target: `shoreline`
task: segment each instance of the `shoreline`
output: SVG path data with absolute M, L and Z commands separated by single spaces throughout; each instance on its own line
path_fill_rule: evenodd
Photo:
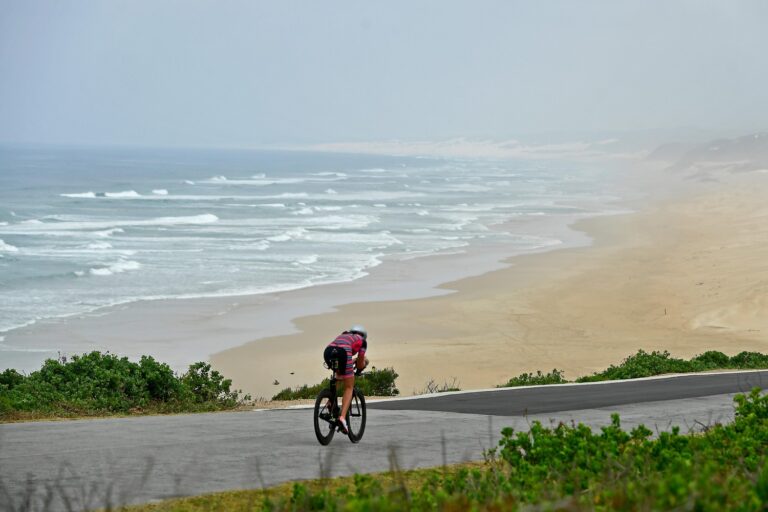
M 261 294 L 195 298 L 176 298 L 134 301 L 99 308 L 92 312 L 39 320 L 34 324 L 4 332 L 1 341 L 7 345 L 25 347 L 26 364 L 16 365 L 16 369 L 29 372 L 38 369 L 43 359 L 98 350 L 107 351 L 134 358 L 149 354 L 180 372 L 192 362 L 207 359 L 216 354 L 263 338 L 296 333 L 295 319 L 308 315 L 332 313 L 345 304 L 417 299 L 453 293 L 442 284 L 503 268 L 510 257 L 590 244 L 589 238 L 570 227 L 583 216 L 615 214 L 622 202 L 612 201 L 602 213 L 558 214 L 541 218 L 531 217 L 522 222 L 517 218 L 493 228 L 501 230 L 513 224 L 515 234 L 555 238 L 559 243 L 527 250 L 517 249 L 500 242 L 473 244 L 456 252 L 446 252 L 406 259 L 385 258 L 381 264 L 367 270 L 367 274 L 355 280 L 317 285 L 291 290 Z M 48 350 L 39 347 L 65 334 L 68 345 Z
M 430 378 L 439 383 L 457 378 L 462 389 L 490 388 L 524 371 L 563 369 L 569 377 L 587 374 L 618 362 L 638 349 L 672 351 L 677 357 L 690 357 L 710 349 L 733 353 L 743 350 L 767 351 L 768 337 L 746 324 L 767 322 L 768 305 L 755 307 L 726 326 L 712 325 L 720 310 L 728 312 L 743 299 L 743 288 L 733 288 L 725 278 L 739 271 L 746 259 L 757 280 L 768 276 L 768 268 L 754 268 L 753 250 L 765 252 L 768 262 L 768 244 L 753 245 L 743 240 L 745 234 L 732 228 L 745 217 L 751 231 L 754 217 L 768 214 L 768 207 L 762 206 L 766 178 L 748 176 L 723 184 L 698 183 L 665 189 L 666 196 L 632 214 L 578 220 L 571 228 L 594 240 L 592 244 L 506 258 L 502 268 L 471 277 L 445 282 L 438 287 L 447 293 L 427 298 L 345 304 L 332 312 L 300 316 L 294 322 L 299 331 L 285 336 L 264 337 L 211 356 L 212 363 L 246 392 L 267 398 L 285 387 L 316 383 L 328 373 L 322 368 L 319 353 L 325 341 L 335 336 L 348 318 L 366 324 L 372 334 L 370 352 L 373 365 L 393 366 L 400 375 L 398 386 L 404 396 L 417 393 Z M 728 267 L 718 285 L 730 287 L 721 300 L 707 301 L 696 293 L 710 291 L 695 280 L 714 277 L 708 267 L 719 264 Z M 718 243 L 734 245 L 736 253 L 721 254 L 710 246 Z M 691 251 L 700 253 L 700 261 L 677 261 Z M 719 218 L 711 218 L 712 204 L 720 204 Z

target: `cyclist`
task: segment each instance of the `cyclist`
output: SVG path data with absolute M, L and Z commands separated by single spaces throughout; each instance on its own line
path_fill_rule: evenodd
M 369 362 L 365 356 L 367 348 L 367 331 L 363 325 L 353 325 L 349 330 L 345 331 L 338 336 L 325 348 L 323 356 L 328 367 L 334 371 L 336 378 L 344 382 L 344 389 L 342 403 L 341 414 L 337 424 L 342 433 L 348 434 L 348 428 L 346 422 L 346 416 L 349 409 L 353 392 L 355 372 L 355 367 L 359 370 L 363 370 Z M 353 355 L 357 355 L 357 360 L 353 360 Z

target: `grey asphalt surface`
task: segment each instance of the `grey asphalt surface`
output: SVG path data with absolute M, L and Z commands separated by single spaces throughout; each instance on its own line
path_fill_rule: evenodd
M 626 429 L 642 423 L 661 431 L 677 425 L 684 430 L 695 430 L 711 423 L 731 421 L 733 414 L 732 395 L 768 380 L 768 371 L 722 379 L 718 374 L 702 381 L 700 375 L 636 382 L 636 403 L 613 404 L 619 398 L 613 385 L 564 386 L 461 394 L 452 396 L 459 409 L 485 412 L 473 414 L 424 409 L 445 407 L 446 396 L 370 404 L 366 433 L 361 443 L 353 445 L 339 434 L 328 447 L 319 446 L 313 434 L 311 409 L 282 410 L 11 424 L 0 425 L 0 511 L 81 510 L 241 488 L 257 488 L 291 480 L 387 470 L 396 467 L 406 469 L 481 459 L 484 450 L 497 444 L 502 427 L 526 430 L 531 421 L 579 421 L 597 428 L 610 422 L 610 413 L 618 412 Z M 532 413 L 531 402 L 545 409 L 556 405 L 559 395 L 567 406 L 564 410 Z M 656 401 L 656 382 L 665 383 L 665 400 Z M 700 385 L 701 395 L 692 397 L 691 383 Z M 514 411 L 527 410 L 527 418 Z M 598 401 L 601 389 L 606 403 Z
M 574 409 L 582 409 L 629 404 L 642 402 L 695 397 L 729 393 L 748 392 L 754 387 L 768 388 L 768 371 L 716 373 L 669 376 L 645 379 L 593 383 L 588 385 L 543 386 L 476 392 L 450 393 L 427 399 L 403 400 L 371 404 L 371 408 L 393 410 L 422 410 L 508 416 L 545 413 Z

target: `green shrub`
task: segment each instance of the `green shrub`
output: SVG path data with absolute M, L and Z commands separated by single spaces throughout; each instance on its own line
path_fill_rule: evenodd
M 768 368 L 768 355 L 755 352 L 742 352 L 730 358 L 726 355 L 717 351 L 708 351 L 689 360 L 674 358 L 666 351 L 662 352 L 654 351 L 650 353 L 640 350 L 635 354 L 630 356 L 618 365 L 613 365 L 601 372 L 578 378 L 575 382 L 588 382 L 609 380 L 639 378 L 670 373 L 683 373 L 719 369 L 747 369 Z
M 362 378 L 356 379 L 356 383 L 359 389 L 367 396 L 395 396 L 399 394 L 399 390 L 396 386 L 396 380 L 399 375 L 395 371 L 392 367 L 385 368 L 381 370 L 372 367 L 372 369 L 364 374 Z
M 609 380 L 640 378 L 668 373 L 682 373 L 702 370 L 707 368 L 699 362 L 673 358 L 668 351 L 655 351 L 648 353 L 640 349 L 636 354 L 629 356 L 620 365 L 612 365 L 604 371 L 588 376 L 578 378 L 576 382 L 585 382 Z
M 512 387 L 523 386 L 542 385 L 568 383 L 568 381 L 564 378 L 562 370 L 554 369 L 550 372 L 544 375 L 540 370 L 535 373 L 523 373 L 516 377 L 511 378 L 507 383 L 497 387 Z
M 700 364 L 712 369 L 719 368 L 725 368 L 729 366 L 730 362 L 730 358 L 725 354 L 718 351 L 707 351 L 693 358 L 692 361 Z
M 747 369 L 755 369 L 768 367 L 768 355 L 763 354 L 756 352 L 751 352 L 743 351 L 730 359 L 730 366 L 734 368 Z
M 231 379 L 225 379 L 217 370 L 211 370 L 211 365 L 203 362 L 198 362 L 190 365 L 189 369 L 180 379 L 181 384 L 187 392 L 190 392 L 195 402 L 200 403 L 206 403 L 211 402 L 234 406 L 237 404 L 239 392 L 235 391 L 231 391 Z
M 231 382 L 202 362 L 191 365 L 185 375 L 177 376 L 167 364 L 157 362 L 152 357 L 143 356 L 137 364 L 124 357 L 95 351 L 87 354 L 73 356 L 70 360 L 46 360 L 40 369 L 25 377 L 12 370 L 7 370 L 0 375 L 0 418 L 9 417 L 22 412 L 46 415 L 85 415 L 119 413 L 144 410 L 163 412 L 224 409 L 234 407 L 241 401 L 240 392 L 230 390 Z
M 611 509 L 665 509 L 674 508 L 699 509 L 760 509 L 758 475 L 765 471 L 768 448 L 768 397 L 755 388 L 750 395 L 738 395 L 735 422 L 729 425 L 711 425 L 702 435 L 681 435 L 677 427 L 652 439 L 652 431 L 641 425 L 629 432 L 621 430 L 619 416 L 613 414 L 611 425 L 594 432 L 588 426 L 560 424 L 553 428 L 546 428 L 536 421 L 527 433 L 504 429 L 499 455 L 508 463 L 510 479 L 515 488 L 524 489 L 528 499 L 546 494 L 588 497 L 595 503 L 616 503 Z
M 282 390 L 272 397 L 272 400 L 286 400 L 309 399 L 314 399 L 322 389 L 328 388 L 329 384 L 329 379 L 325 378 L 321 383 L 312 386 L 304 385 L 294 388 L 289 387 Z
M 372 366 L 372 369 L 364 374 L 360 377 L 356 377 L 355 384 L 365 396 L 395 396 L 399 394 L 395 381 L 398 376 L 392 367 L 379 370 Z M 320 383 L 312 386 L 304 385 L 294 388 L 285 388 L 272 397 L 272 400 L 283 400 L 314 399 L 321 390 L 329 387 L 329 379 L 327 378 Z M 339 383 L 340 390 L 342 385 Z
M 0 374 L 0 390 L 9 390 L 24 382 L 25 377 L 14 369 L 7 369 Z
M 605 370 L 590 375 L 577 378 L 575 382 L 590 382 L 639 378 L 671 373 L 684 373 L 718 369 L 753 369 L 768 368 L 768 355 L 755 352 L 742 352 L 732 357 L 718 351 L 707 351 L 689 360 L 674 358 L 666 351 L 661 352 L 655 351 L 649 353 L 639 349 L 636 354 L 629 356 L 617 365 L 612 365 Z M 524 373 L 511 379 L 505 384 L 497 387 L 505 387 L 567 383 L 561 370 L 555 369 L 544 375 L 540 370 L 535 373 Z

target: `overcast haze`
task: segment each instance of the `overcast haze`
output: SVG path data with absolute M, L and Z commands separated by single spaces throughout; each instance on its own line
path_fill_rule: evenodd
M 737 133 L 764 130 L 768 112 L 768 29 L 768 1 L 550 1 L 418 1 L 355 2 L 162 1 L 0 0 L 0 142 L 10 142 L 184 146 L 251 146 L 390 139 L 438 139 L 457 136 L 501 138 L 552 131 L 581 133 L 628 129 L 670 129 L 682 126 Z

